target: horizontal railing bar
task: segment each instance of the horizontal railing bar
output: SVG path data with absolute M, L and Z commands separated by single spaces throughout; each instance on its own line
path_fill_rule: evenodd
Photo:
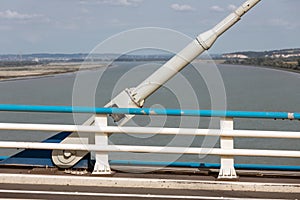
M 225 136 L 240 137 L 259 138 L 277 138 L 296 139 L 300 139 L 300 132 L 276 131 L 271 131 L 253 130 L 234 130 L 230 131 L 222 131 L 220 134 L 220 136 Z
M 251 156 L 274 157 L 287 157 L 300 158 L 300 151 L 280 150 L 268 150 L 238 149 L 226 150 L 228 149 L 210 148 L 182 147 L 176 147 L 142 146 L 116 145 L 99 146 L 91 144 L 72 144 L 50 143 L 24 142 L 12 142 L 2 141 L 0 144 L 0 148 L 5 148 L 28 149 L 37 149 L 60 150 L 77 150 L 82 151 L 105 152 L 125 152 L 148 153 L 152 153 L 175 154 L 189 154 L 208 155 L 231 156 Z
M 43 112 L 66 113 L 80 113 L 103 114 L 122 114 L 145 115 L 160 115 L 183 116 L 191 116 L 214 117 L 223 117 L 246 118 L 255 118 L 286 119 L 300 119 L 300 113 L 276 112 L 266 112 L 244 111 L 231 111 L 209 110 L 191 110 L 169 109 L 143 108 L 97 108 L 93 107 L 67 106 L 57 106 L 35 105 L 22 105 L 4 104 L 0 104 L 0 111 L 5 111 L 28 112 Z
M 177 167 L 181 167 L 200 168 L 220 168 L 222 164 L 218 163 L 214 163 L 194 162 L 179 162 L 155 161 L 135 160 L 110 160 L 110 164 L 115 165 L 119 165 L 140 166 L 160 166 Z M 234 164 L 235 169 L 241 169 L 262 170 L 272 170 L 293 171 L 300 171 L 300 166 L 296 166 L 294 165 L 290 166 L 284 165 L 279 165 L 259 164 Z
M 153 134 L 176 135 L 183 135 L 206 136 L 220 136 L 243 137 L 268 138 L 289 138 L 300 139 L 300 132 L 294 132 L 272 131 L 248 130 L 234 130 L 230 131 L 215 129 L 203 129 L 181 128 L 170 128 L 148 127 L 119 127 L 115 126 L 99 127 L 94 126 L 74 125 L 64 125 L 42 124 L 34 124 L 4 123 L 0 123 L 0 130 L 37 131 L 61 131 L 76 132 L 95 133 L 99 133 L 103 132 L 108 133 L 119 133 L 142 134 Z
M 10 156 L 0 156 L 0 161 L 10 158 Z
M 208 136 L 221 136 L 244 137 L 249 137 L 272 138 L 300 138 L 300 132 L 293 132 L 271 131 L 243 130 L 221 131 L 218 129 L 202 129 L 180 128 L 169 128 L 147 127 L 118 127 L 114 126 L 100 127 L 91 126 L 75 125 L 63 125 L 41 124 L 28 124 L 6 123 L 0 123 L 0 130 L 23 130 L 30 131 L 28 130 L 45 131 L 59 131 L 82 132 L 88 132 L 93 133 L 97 132 L 116 133 L 144 134 L 157 134 L 176 135 L 174 134 L 183 135 Z
M 180 167 L 201 168 L 220 168 L 220 163 L 214 163 L 194 162 L 177 162 L 157 161 L 151 161 L 131 160 L 111 160 L 108 162 L 112 165 L 128 165 L 137 166 L 141 165 L 156 166 Z M 272 170 L 293 171 L 300 171 L 300 166 L 296 166 L 294 165 L 290 166 L 286 165 L 279 165 L 259 164 L 234 164 L 235 169 L 242 169 L 263 170 Z M 0 156 L 0 161 L 2 161 L 11 157 L 9 156 Z

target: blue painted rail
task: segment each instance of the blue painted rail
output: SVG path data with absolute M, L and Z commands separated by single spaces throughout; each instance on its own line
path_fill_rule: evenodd
M 219 169 L 222 165 L 219 163 L 211 163 L 191 162 L 165 162 L 159 161 L 161 162 L 154 161 L 150 161 L 130 160 L 112 160 L 111 159 L 110 164 L 118 165 L 147 166 L 156 166 L 160 167 L 164 166 L 173 167 L 178 167 L 199 168 L 215 168 Z M 258 170 L 270 170 L 289 171 L 300 171 L 300 166 L 296 166 L 278 165 L 255 164 L 254 164 L 234 164 L 235 169 L 239 169 Z
M 141 108 L 101 108 L 95 107 L 61 106 L 35 105 L 24 105 L 4 104 L 0 104 L 0 111 L 30 112 L 43 112 L 66 113 L 84 113 L 107 114 L 122 114 L 145 115 L 159 115 L 182 116 L 191 116 L 214 117 L 222 117 L 245 118 L 255 118 L 278 119 L 296 119 L 300 120 L 300 113 L 282 112 L 266 112 L 244 111 L 233 111 L 211 110 L 191 110 L 169 109 Z
M 167 162 L 159 161 L 161 162 L 155 161 L 134 160 L 110 160 L 109 163 L 113 165 L 118 165 L 139 166 L 149 166 L 166 167 L 164 166 L 171 167 L 178 167 L 199 168 L 215 168 L 219 169 L 221 165 L 220 163 L 211 163 L 191 162 Z M 300 171 L 300 166 L 277 165 L 257 164 L 234 164 L 235 169 L 239 169 L 258 170 L 270 170 L 289 171 Z M 0 162 L 11 157 L 8 156 L 0 156 Z

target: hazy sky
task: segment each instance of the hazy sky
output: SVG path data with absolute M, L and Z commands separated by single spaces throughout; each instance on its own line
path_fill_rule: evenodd
M 98 43 L 119 32 L 140 27 L 160 27 L 174 29 L 194 38 L 200 33 L 210 28 L 226 16 L 237 6 L 241 5 L 245 0 L 0 0 L 0 54 L 13 53 L 65 53 L 90 52 Z M 257 6 L 244 16 L 240 22 L 221 37 L 209 51 L 211 53 L 220 53 L 247 50 L 265 50 L 300 47 L 300 0 L 262 0 Z

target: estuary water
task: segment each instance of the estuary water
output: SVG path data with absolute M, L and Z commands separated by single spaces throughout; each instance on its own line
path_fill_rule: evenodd
M 300 112 L 300 74 L 283 71 L 252 66 L 222 65 L 217 66 L 218 75 L 214 73 L 210 78 L 209 85 L 201 69 L 205 63 L 196 67 L 187 67 L 164 87 L 158 90 L 146 100 L 144 107 L 194 109 L 202 109 L 209 110 L 213 108 L 222 109 L 224 105 L 227 110 L 264 111 Z M 90 106 L 91 102 L 100 107 L 104 106 L 108 101 L 120 91 L 127 87 L 131 87 L 139 83 L 159 67 L 161 63 L 127 62 L 116 62 L 106 69 L 93 70 L 81 72 L 83 87 L 74 84 L 78 79 L 78 73 L 73 73 L 26 79 L 4 81 L 0 82 L 0 104 L 9 104 L 52 105 L 72 105 L 74 101 L 74 91 L 82 91 L 82 99 L 78 105 Z M 160 136 L 155 134 L 144 136 L 113 134 L 110 138 L 110 142 L 115 144 L 144 145 L 212 147 L 218 147 L 219 143 L 217 138 L 188 137 L 188 139 L 177 136 Z M 204 128 L 218 128 L 218 121 L 204 118 L 199 120 L 194 117 L 181 118 L 177 117 L 157 117 L 137 116 L 132 123 L 140 126 L 155 125 L 153 126 Z M 74 124 L 74 116 L 70 114 L 18 113 L 0 112 L 0 122 L 47 123 Z M 292 121 L 279 119 L 273 120 L 236 119 L 234 125 L 236 129 L 276 130 L 295 131 L 300 131 L 300 122 L 296 120 Z M 235 148 L 242 148 L 296 150 L 300 150 L 299 140 L 275 139 L 237 138 L 235 142 Z M 169 161 L 219 162 L 219 158 L 211 156 L 184 155 L 171 156 L 162 154 L 156 155 L 151 154 L 115 153 L 110 156 L 114 159 L 160 160 Z M 1 131 L 1 140 L 16 141 L 41 141 L 56 133 L 35 132 L 27 131 L 19 132 L 15 131 Z M 300 165 L 300 159 L 251 158 L 247 157 L 237 157 L 237 163 L 264 163 Z M 222 105 L 213 105 L 213 93 L 222 94 Z M 12 155 L 16 150 L 1 150 L 1 155 Z M 84 96 L 86 90 L 91 90 L 92 97 Z M 98 78 L 101 76 L 95 87 L 93 80 Z M 93 99 L 85 104 L 84 98 Z M 82 122 L 89 116 L 81 116 Z

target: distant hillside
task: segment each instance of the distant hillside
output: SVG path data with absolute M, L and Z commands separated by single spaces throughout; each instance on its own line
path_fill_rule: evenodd
M 300 57 L 300 48 L 297 48 L 293 49 L 284 49 L 280 50 L 262 51 L 246 51 L 242 52 L 226 53 L 221 56 L 224 58 L 263 58 L 267 57 L 272 58 L 287 58 L 296 57 Z
M 284 49 L 280 50 L 264 51 L 258 52 L 252 51 L 238 52 L 230 53 L 226 53 L 222 55 L 222 58 L 225 59 L 225 64 L 236 64 L 243 65 L 264 66 L 278 68 L 296 71 L 300 71 L 300 48 L 297 48 L 293 49 Z

